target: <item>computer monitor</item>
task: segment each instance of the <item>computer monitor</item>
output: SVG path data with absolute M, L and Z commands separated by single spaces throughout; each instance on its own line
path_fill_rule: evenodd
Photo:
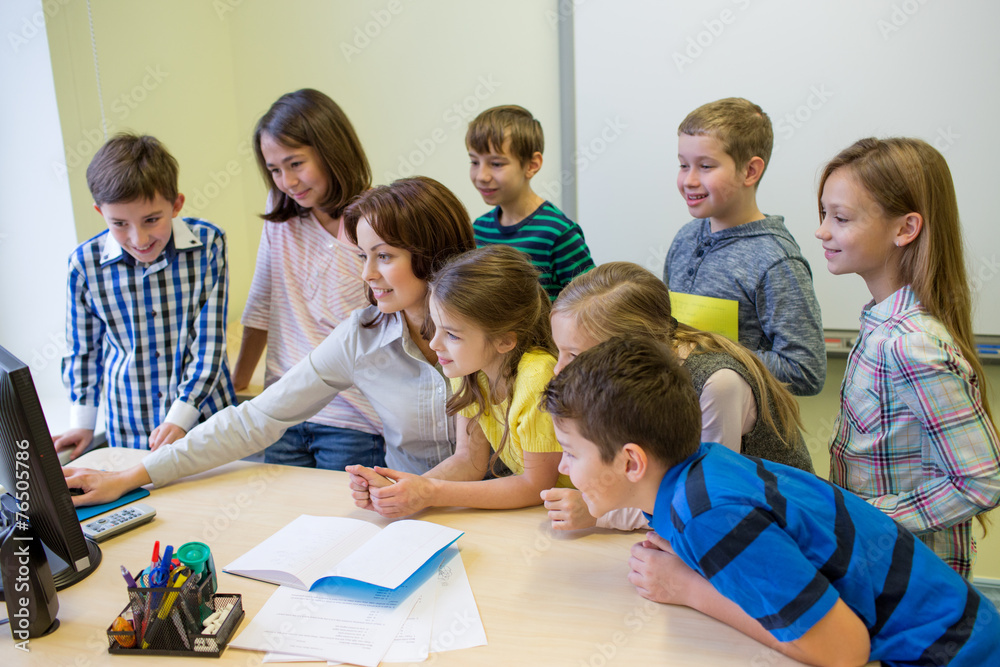
M 0 346 L 0 482 L 28 518 L 32 531 L 40 540 L 46 552 L 57 590 L 70 586 L 88 576 L 100 563 L 101 553 L 97 544 L 84 536 L 50 435 L 28 367 Z

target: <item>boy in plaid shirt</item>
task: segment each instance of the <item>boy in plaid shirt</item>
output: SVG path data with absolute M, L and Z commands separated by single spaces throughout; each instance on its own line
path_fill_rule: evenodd
M 54 439 L 57 450 L 72 448 L 75 459 L 92 441 L 102 389 L 105 397 L 107 435 L 110 446 L 156 449 L 181 437 L 197 423 L 236 400 L 226 360 L 227 267 L 224 231 L 206 222 L 189 218 L 177 218 L 185 199 L 179 191 L 177 162 L 154 137 L 119 133 L 98 150 L 87 171 L 88 186 L 95 201 L 95 209 L 104 217 L 109 229 L 80 245 L 69 257 L 66 339 L 68 348 L 61 368 L 72 401 L 70 429 Z

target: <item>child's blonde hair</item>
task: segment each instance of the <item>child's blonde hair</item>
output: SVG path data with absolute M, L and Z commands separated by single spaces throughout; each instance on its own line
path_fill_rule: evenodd
M 515 105 L 506 105 L 491 108 L 484 111 L 469 123 L 466 138 L 466 146 L 479 154 L 486 154 L 492 151 L 502 151 L 505 139 L 510 138 L 510 155 L 519 161 L 522 167 L 528 163 L 536 152 L 544 153 L 544 135 L 539 121 L 525 108 Z
M 769 117 L 759 106 L 743 98 L 731 97 L 722 99 L 702 105 L 688 114 L 678 128 L 678 136 L 682 133 L 693 136 L 706 135 L 714 137 L 721 143 L 726 153 L 732 157 L 738 169 L 745 167 L 753 157 L 761 157 L 764 162 L 761 178 L 769 163 L 773 147 L 773 130 Z M 759 178 L 755 187 L 761 182 Z
M 745 366 L 759 395 L 758 418 L 775 431 L 788 447 L 798 440 L 801 425 L 798 404 L 784 385 L 774 378 L 759 359 L 744 347 L 720 335 L 698 330 L 684 324 L 680 324 L 672 317 L 669 290 L 662 281 L 644 268 L 630 262 L 609 262 L 578 276 L 562 291 L 553 306 L 553 313 L 563 313 L 573 317 L 577 326 L 592 339 L 601 342 L 617 336 L 640 335 L 660 341 L 674 347 L 684 344 L 693 345 L 692 354 L 715 352 L 730 355 Z M 767 408 L 769 402 L 773 405 L 777 424 Z
M 943 324 L 956 342 L 980 383 L 980 399 L 987 418 L 995 425 L 989 403 L 986 377 L 976 349 L 971 321 L 972 299 L 967 278 L 956 194 L 949 167 L 941 153 L 923 140 L 911 138 L 864 138 L 844 150 L 826 165 L 820 180 L 818 195 L 821 199 L 826 180 L 841 167 L 878 205 L 887 218 L 897 218 L 914 212 L 921 215 L 924 225 L 915 240 L 900 249 L 900 277 L 904 284 L 910 285 L 917 299 L 929 313 Z M 978 517 L 985 530 L 987 518 L 981 513 Z M 819 216 L 822 222 L 822 203 Z
M 489 387 L 490 395 L 484 396 L 477 380 L 478 372 L 463 377 L 459 390 L 447 401 L 448 414 L 454 414 L 475 403 L 478 411 L 472 421 L 476 421 L 490 405 L 497 405 L 510 396 L 517 374 L 518 365 L 524 353 L 533 350 L 542 350 L 556 356 L 549 320 L 550 300 L 538 280 L 538 273 L 527 255 L 507 245 L 490 245 L 458 255 L 448 263 L 430 279 L 430 293 L 442 308 L 482 329 L 488 341 L 495 341 L 507 334 L 515 335 L 515 346 L 504 354 L 497 382 Z M 491 460 L 492 467 L 509 438 L 509 423 L 505 414 L 503 435 Z M 495 394 L 502 386 L 506 391 L 506 397 Z

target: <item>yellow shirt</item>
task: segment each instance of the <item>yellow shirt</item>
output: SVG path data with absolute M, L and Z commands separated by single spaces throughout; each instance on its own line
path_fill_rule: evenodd
M 522 356 L 512 390 L 501 404 L 487 406 L 479 419 L 479 424 L 495 452 L 504 433 L 504 416 L 509 420 L 510 428 L 507 441 L 500 454 L 500 458 L 514 474 L 522 474 L 524 470 L 524 452 L 542 453 L 561 452 L 561 448 L 556 439 L 551 416 L 539 408 L 541 393 L 553 375 L 556 359 L 547 351 L 529 351 Z M 489 396 L 488 381 L 484 373 L 478 372 L 477 381 L 484 395 Z M 472 404 L 460 411 L 460 415 L 474 419 L 479 406 Z M 556 486 L 572 488 L 572 484 L 567 476 L 560 475 Z M 457 393 L 463 378 L 451 378 L 452 388 Z

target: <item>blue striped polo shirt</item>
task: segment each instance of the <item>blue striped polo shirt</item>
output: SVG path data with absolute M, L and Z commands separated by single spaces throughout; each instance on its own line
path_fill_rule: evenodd
M 776 463 L 739 455 L 718 444 L 703 444 L 695 454 L 668 470 L 659 488 L 651 524 L 684 562 L 707 578 L 718 591 L 756 619 L 780 642 L 796 641 L 828 613 L 840 597 L 865 624 L 871 637 L 871 657 L 887 665 L 973 665 L 1000 664 L 1000 618 L 995 607 L 908 531 L 853 494 L 811 474 Z

